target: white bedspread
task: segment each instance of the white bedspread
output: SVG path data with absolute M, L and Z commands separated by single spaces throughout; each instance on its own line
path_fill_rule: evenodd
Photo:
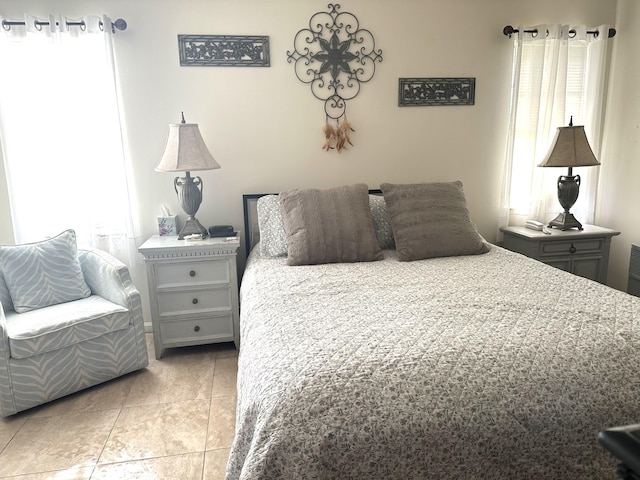
M 227 479 L 447 479 L 451 478 L 532 479 L 614 479 L 616 461 L 596 440 L 597 432 L 607 427 L 640 422 L 640 299 L 631 296 L 494 246 L 489 254 L 399 263 L 391 250 L 382 262 L 289 267 L 284 259 L 264 259 L 252 255 L 241 287 L 241 347 L 239 360 L 237 426 L 227 472 Z

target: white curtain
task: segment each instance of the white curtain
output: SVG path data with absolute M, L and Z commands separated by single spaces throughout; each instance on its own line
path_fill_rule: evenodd
M 28 15 L 21 19 L 26 24 L 0 28 L 0 63 L 4 66 L 0 78 L 0 135 L 7 178 L 13 225 L 16 243 L 38 241 L 72 227 L 77 233 L 79 247 L 96 247 L 110 252 L 130 266 L 135 263 L 137 230 L 132 213 L 132 200 L 128 186 L 128 172 L 123 145 L 113 52 L 111 20 L 105 16 L 89 16 L 78 19 L 68 19 L 59 15 L 51 15 L 46 19 L 37 19 Z M 83 21 L 85 26 L 67 26 L 68 21 Z M 39 20 L 50 25 L 37 24 Z
M 540 25 L 533 27 L 518 27 L 519 32 L 514 37 L 511 109 L 499 227 L 523 223 L 527 218 L 549 223 L 562 209 L 557 198 L 557 178 L 567 174 L 567 169 L 537 167 L 549 149 L 557 127 L 568 125 L 572 116 L 574 125 L 584 125 L 589 142 L 597 158 L 600 158 L 603 106 L 605 94 L 608 48 L 608 25 L 597 26 L 598 35 L 588 34 L 586 26 Z M 578 167 L 572 173 L 581 177 L 579 198 L 571 211 L 581 223 L 593 223 L 599 167 Z M 525 33 L 532 30 L 538 33 Z

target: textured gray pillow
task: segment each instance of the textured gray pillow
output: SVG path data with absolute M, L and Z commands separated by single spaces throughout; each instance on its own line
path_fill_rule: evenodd
M 0 247 L 0 265 L 13 302 L 15 311 L 21 313 L 40 308 L 88 297 L 91 292 L 85 281 L 77 256 L 76 237 L 74 230 L 66 230 L 57 236 L 40 242 L 35 243 Z
M 461 181 L 446 183 L 406 184 L 402 185 L 385 183 L 381 185 L 392 226 L 399 260 L 408 261 L 436 257 L 481 254 L 489 251 L 489 246 L 479 234 L 471 222 Z
M 322 190 L 317 189 L 295 190 L 281 193 L 279 197 L 281 202 L 285 231 L 287 235 L 288 251 L 287 264 L 292 265 L 304 265 L 330 263 L 370 261 L 382 260 L 383 254 L 375 234 L 369 205 L 368 188 L 365 183 Z
M 287 242 L 279 199 L 277 195 L 266 195 L 259 198 L 256 205 L 260 238 L 259 248 L 262 256 L 270 257 L 287 256 Z

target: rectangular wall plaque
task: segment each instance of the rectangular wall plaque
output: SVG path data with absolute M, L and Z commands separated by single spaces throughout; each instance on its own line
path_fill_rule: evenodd
M 241 66 L 270 67 L 269 50 L 269 36 L 208 35 L 178 35 L 180 66 Z
M 399 98 L 398 102 L 399 106 L 429 106 L 452 105 L 474 105 L 475 101 L 475 78 L 399 78 Z

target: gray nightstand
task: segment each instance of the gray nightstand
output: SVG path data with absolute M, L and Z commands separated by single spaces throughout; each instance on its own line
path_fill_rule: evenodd
M 231 341 L 239 348 L 239 313 L 236 260 L 239 239 L 211 238 L 195 241 L 178 240 L 177 236 L 159 236 L 155 235 L 137 249 L 145 257 L 147 272 L 156 358 L 161 359 L 163 348 Z
M 620 232 L 592 225 L 584 225 L 584 231 L 570 230 L 546 229 L 552 233 L 549 234 L 519 226 L 515 226 L 500 228 L 504 235 L 504 248 L 520 253 L 558 268 L 606 284 L 610 246 L 612 237 L 620 234 Z

